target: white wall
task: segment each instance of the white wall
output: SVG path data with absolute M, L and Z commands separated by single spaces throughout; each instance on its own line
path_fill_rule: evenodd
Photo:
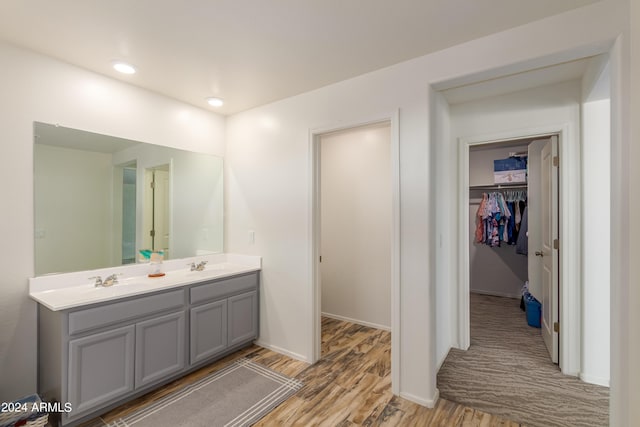
M 493 97 L 450 106 L 453 144 L 459 138 L 492 135 L 524 129 L 524 130 L 558 124 L 569 123 L 579 131 L 580 82 L 576 80 Z
M 585 381 L 609 386 L 610 368 L 610 261 L 611 235 L 607 232 L 601 232 L 603 224 L 611 224 L 611 198 L 610 194 L 611 176 L 610 162 L 611 158 L 610 127 L 610 72 L 607 64 L 604 69 L 598 67 L 595 82 L 586 82 L 591 73 L 586 74 L 583 83 L 582 124 L 583 212 L 582 225 L 583 229 L 582 274 L 583 281 L 582 348 L 581 378 Z
M 458 178 L 457 170 L 448 167 L 449 160 L 458 156 L 458 146 L 446 143 L 450 140 L 450 118 L 449 105 L 441 93 L 431 90 L 432 106 L 434 113 L 434 123 L 432 127 L 432 137 L 435 142 L 434 146 L 441 146 L 446 149 L 435 151 L 434 156 L 435 160 L 433 167 L 438 177 L 446 177 L 433 182 L 435 199 L 438 201 L 431 233 L 437 238 L 434 263 L 436 267 L 432 273 L 432 278 L 439 286 L 435 286 L 435 317 L 434 321 L 437 326 L 435 342 L 435 358 L 438 369 L 444 362 L 451 347 L 457 345 L 458 338 L 456 333 L 458 325 L 457 312 L 458 302 L 456 284 L 458 280 L 458 268 L 450 261 L 457 258 L 455 242 L 458 238 L 457 229 L 454 225 L 457 219 L 456 210 L 456 200 L 450 196 L 457 190 Z
M 111 228 L 111 205 L 110 200 L 112 175 L 111 170 L 111 155 L 107 154 L 36 144 L 34 153 L 35 169 L 35 198 L 38 202 L 34 228 L 38 231 L 35 243 L 36 274 L 94 269 L 111 264 L 111 244 L 108 232 Z
M 321 178 L 321 265 L 322 313 L 329 316 L 370 326 L 389 330 L 391 326 L 391 213 L 392 209 L 391 174 L 391 145 L 389 124 L 377 124 L 320 136 Z
M 491 192 L 487 190 L 472 190 L 469 195 L 470 199 L 469 210 L 469 247 L 470 291 L 490 295 L 514 298 L 520 298 L 522 285 L 528 278 L 528 263 L 527 256 L 516 253 L 515 245 L 503 243 L 498 247 L 490 247 L 485 244 L 475 243 L 476 216 L 482 197 L 482 192 Z M 508 158 L 510 152 L 527 152 L 527 145 L 520 146 L 498 147 L 476 147 L 469 152 L 469 186 L 493 185 L 494 181 L 493 166 L 493 160 Z
M 622 332 L 622 339 L 625 343 L 624 348 L 628 358 L 622 361 L 614 359 L 612 364 L 620 370 L 613 405 L 615 412 L 611 425 L 623 425 L 625 418 L 628 426 L 640 419 L 640 407 L 637 403 L 640 399 L 640 366 L 637 362 L 640 358 L 640 336 L 637 332 L 637 325 L 640 325 L 640 311 L 637 306 L 640 301 L 640 263 L 636 261 L 640 259 L 640 223 L 636 220 L 631 221 L 640 211 L 640 192 L 637 185 L 640 181 L 640 143 L 640 119 L 640 60 L 640 3 L 631 0 L 630 27 L 630 66 L 628 70 L 630 80 L 629 85 L 623 84 L 620 88 L 623 93 L 627 94 L 630 105 L 628 109 L 629 115 L 625 117 L 622 123 L 624 129 L 630 128 L 628 138 L 622 139 L 621 144 L 628 147 L 628 155 L 622 170 L 613 172 L 629 182 L 625 196 L 628 200 L 628 210 L 621 214 L 622 220 L 617 224 L 628 237 L 622 241 L 627 254 L 623 265 L 625 280 L 619 285 L 625 298 L 621 300 L 614 300 L 613 308 L 628 319 L 623 330 L 618 323 L 612 322 L 612 329 L 618 333 Z M 618 406 L 617 397 L 621 397 L 622 405 Z M 623 397 L 617 393 L 625 393 Z M 619 165 L 617 161 L 611 164 Z
M 64 126 L 163 145 L 220 155 L 224 154 L 224 119 L 220 116 L 177 102 L 156 94 L 5 44 L 0 44 L 0 57 L 3 65 L 0 69 L 0 158 L 6 159 L 0 171 L 0 200 L 4 200 L 0 228 L 3 244 L 0 250 L 0 381 L 0 400 L 7 401 L 34 392 L 36 388 L 36 304 L 28 298 L 28 278 L 34 275 L 33 144 L 33 122 L 58 123 Z
M 430 304 L 429 231 L 431 214 L 429 210 L 430 182 L 427 165 L 430 161 L 428 125 L 429 107 L 426 87 L 418 88 L 413 85 L 397 85 L 397 77 L 386 70 L 230 117 L 227 122 L 226 189 L 227 247 L 229 251 L 263 255 L 263 266 L 261 288 L 261 343 L 305 360 L 311 360 L 313 356 L 312 330 L 311 229 L 311 173 L 310 130 L 348 123 L 360 123 L 394 110 L 396 106 L 403 106 L 399 126 L 404 129 L 400 147 L 401 217 L 401 251 L 404 255 L 400 267 L 405 291 L 401 292 L 402 324 L 415 326 L 405 332 L 401 361 L 420 368 L 402 381 L 415 390 L 416 399 L 432 399 L 434 389 L 428 367 L 432 361 L 430 340 L 433 310 Z M 255 230 L 255 244 L 251 245 L 247 236 L 248 230 Z M 409 71 L 413 81 L 418 82 L 421 70 Z
M 341 124 L 362 122 L 390 111 L 400 110 L 400 278 L 400 347 L 397 354 L 401 365 L 399 387 L 402 396 L 424 404 L 432 404 L 436 396 L 435 377 L 438 356 L 436 349 L 436 297 L 440 290 L 454 286 L 455 276 L 437 284 L 438 269 L 453 270 L 451 263 L 435 266 L 435 250 L 438 245 L 434 188 L 447 180 L 450 172 L 437 176 L 435 166 L 440 158 L 433 155 L 437 137 L 436 102 L 428 84 L 441 89 L 501 73 L 515 72 L 603 52 L 624 27 L 625 8 L 609 3 L 599 3 L 497 34 L 229 117 L 227 123 L 226 190 L 227 250 L 263 255 L 261 294 L 261 343 L 307 360 L 313 359 L 311 203 L 311 150 L 310 133 L 313 129 L 335 127 Z M 256 244 L 249 244 L 248 230 L 255 230 Z M 571 93 L 568 100 L 575 104 L 579 101 Z M 449 230 L 442 229 L 443 237 L 450 235 Z M 447 141 L 447 152 L 444 157 L 452 155 Z M 442 312 L 442 319 L 452 314 Z M 553 107 L 545 112 L 553 114 Z

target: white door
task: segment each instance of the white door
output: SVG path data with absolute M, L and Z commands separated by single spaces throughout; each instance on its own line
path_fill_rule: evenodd
M 144 233 L 143 238 L 143 248 L 156 251 L 165 250 L 165 260 L 168 256 L 170 233 L 170 178 L 169 165 L 163 165 L 152 169 L 145 169 L 145 182 L 143 220 Z
M 558 267 L 558 250 L 554 245 L 558 238 L 558 168 L 554 164 L 554 158 L 557 158 L 557 136 L 548 139 L 535 141 L 529 145 L 529 180 L 528 203 L 528 230 L 529 242 L 528 255 L 529 283 L 530 291 L 542 304 L 542 335 L 546 346 L 554 363 L 558 363 L 559 357 L 559 336 L 554 326 L 558 321 L 559 314 Z
M 161 250 L 165 251 L 165 258 L 168 258 L 170 228 L 170 182 L 168 170 L 156 170 L 154 180 L 155 184 L 154 195 L 154 223 L 155 229 L 154 250 Z
M 154 198 L 153 193 L 153 188 L 154 174 L 152 169 L 146 169 L 144 176 L 144 197 L 143 220 L 143 237 L 141 249 L 153 249 L 153 228 L 154 230 L 153 221 L 153 202 Z

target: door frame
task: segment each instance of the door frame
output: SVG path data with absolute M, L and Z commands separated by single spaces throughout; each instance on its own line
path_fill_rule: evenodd
M 310 352 L 312 359 L 310 363 L 315 363 L 321 359 L 321 291 L 319 258 L 320 254 L 320 139 L 323 134 L 385 122 L 390 122 L 390 146 L 392 207 L 391 224 L 391 293 L 390 297 L 391 305 L 391 371 L 392 393 L 398 396 L 400 388 L 400 176 L 399 137 L 399 110 L 337 125 L 309 129 L 310 155 L 311 187 L 310 207 L 310 236 L 309 261 L 311 265 L 311 278 L 312 288 L 310 305 L 311 345 Z
M 147 211 L 147 185 L 146 181 L 147 171 L 152 171 L 166 166 L 169 174 L 168 189 L 169 203 L 168 210 L 169 220 L 168 229 L 169 235 L 168 244 L 169 246 L 168 253 L 165 253 L 165 260 L 172 258 L 172 251 L 174 248 L 174 199 L 174 178 L 175 174 L 174 159 L 170 158 L 167 162 L 156 165 L 144 166 L 137 163 L 138 171 L 136 177 L 136 193 L 136 255 L 140 249 L 144 249 L 149 247 L 144 243 L 146 237 L 145 226 Z
M 541 137 L 557 134 L 559 155 L 559 224 L 560 232 L 559 285 L 560 289 L 558 302 L 560 311 L 559 321 L 561 326 L 559 367 L 564 374 L 577 376 L 580 372 L 581 350 L 581 317 L 582 313 L 581 280 L 581 200 L 580 141 L 578 133 L 570 122 L 542 127 L 528 128 L 493 134 L 458 138 L 459 153 L 458 160 L 459 175 L 458 260 L 458 270 L 461 276 L 458 285 L 458 348 L 466 350 L 470 347 L 470 317 L 469 216 L 469 151 L 472 146 L 509 141 L 516 139 Z

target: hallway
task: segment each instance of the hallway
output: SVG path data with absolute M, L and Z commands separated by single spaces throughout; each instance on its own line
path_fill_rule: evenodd
M 529 327 L 516 299 L 489 296 L 471 293 L 471 345 L 468 351 L 451 349 L 438 374 L 438 387 L 442 398 L 532 426 L 607 426 L 609 421 L 609 388 L 584 383 L 575 377 L 563 375 L 557 366 L 551 362 L 539 329 Z

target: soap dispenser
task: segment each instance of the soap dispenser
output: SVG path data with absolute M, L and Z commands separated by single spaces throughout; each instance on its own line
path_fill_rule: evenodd
M 149 272 L 148 277 L 161 277 L 165 275 L 162 268 L 163 259 L 164 255 L 163 251 L 159 251 L 155 252 L 152 252 L 150 256 L 150 261 L 149 265 L 150 269 Z

